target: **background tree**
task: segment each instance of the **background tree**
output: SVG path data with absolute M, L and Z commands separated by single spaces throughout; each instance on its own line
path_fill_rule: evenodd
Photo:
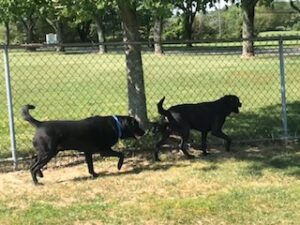
M 133 0 L 117 0 L 117 4 L 119 9 L 121 18 L 123 23 L 124 38 L 123 38 L 125 45 L 126 64 L 127 68 L 128 94 L 129 114 L 133 116 L 139 120 L 143 125 L 143 126 L 147 126 L 148 119 L 147 115 L 146 100 L 145 89 L 144 84 L 143 69 L 141 53 L 141 47 L 139 42 L 140 40 L 140 35 L 138 30 L 137 15 L 136 10 L 137 2 Z
M 174 0 L 174 6 L 178 8 L 180 13 L 181 10 L 182 12 L 184 30 L 184 34 L 183 35 L 184 39 L 188 40 L 192 40 L 192 37 L 193 29 L 192 29 L 195 17 L 197 12 L 201 11 L 206 12 L 206 7 L 209 2 L 214 2 L 214 0 Z M 192 44 L 188 42 L 187 46 L 192 46 Z
M 164 20 L 172 15 L 172 11 L 171 11 L 173 7 L 170 1 L 171 0 L 146 0 L 142 2 L 141 8 L 146 9 L 150 14 L 150 18 L 152 18 L 153 28 L 153 32 L 154 50 L 155 54 L 161 54 L 163 53 L 162 44 L 163 24 Z
M 17 8 L 14 0 L 0 0 L 0 23 L 2 23 L 4 25 L 5 29 L 5 35 L 4 33 L 5 39 L 5 44 L 8 45 L 10 44 L 10 23 L 15 21 L 17 13 Z
M 40 8 L 40 12 L 45 19 L 48 24 L 52 27 L 57 36 L 57 41 L 59 45 L 57 48 L 57 51 L 64 51 L 63 42 L 64 44 L 64 29 L 66 21 L 66 17 L 68 17 L 66 10 L 66 6 L 68 1 L 70 2 L 70 0 L 55 1 L 49 0 L 45 0 L 41 6 Z
M 22 23 L 25 30 L 26 36 L 26 44 L 30 44 L 35 42 L 35 31 L 36 21 L 39 19 L 40 13 L 39 11 L 41 6 L 44 2 L 39 0 L 25 1 L 19 0 L 17 3 L 17 10 L 20 14 L 19 13 L 21 23 Z M 35 48 L 33 47 L 29 47 L 26 49 L 31 50 L 35 50 Z
M 253 40 L 254 36 L 254 25 L 255 11 L 255 7 L 258 1 L 259 0 L 242 0 L 241 3 L 243 21 L 242 30 L 242 38 L 247 40 L 243 40 L 243 47 L 242 56 L 245 57 L 249 57 L 254 56 L 254 44 Z
M 71 2 L 68 4 L 68 8 L 70 12 L 74 15 L 74 20 L 73 22 L 78 25 L 87 25 L 82 27 L 84 27 L 90 29 L 90 25 L 92 21 L 94 22 L 96 29 L 97 33 L 97 37 L 99 45 L 99 53 L 103 53 L 107 52 L 106 44 L 102 44 L 106 42 L 105 27 L 105 18 L 106 12 L 111 12 L 111 10 L 113 10 L 114 6 L 113 1 L 105 0 L 82 0 L 84 1 L 79 1 Z
M 293 0 L 289 0 L 289 3 L 292 8 L 299 13 L 300 13 L 300 6 L 299 6 L 295 3 L 298 2 L 299 4 L 300 1 L 296 0 L 295 1 Z
M 235 0 L 231 0 L 232 3 L 236 3 L 236 5 L 241 7 L 242 11 L 243 24 L 242 27 L 242 38 L 244 39 L 243 44 L 242 56 L 245 57 L 250 57 L 254 56 L 254 44 L 253 40 L 254 36 L 254 31 L 255 7 L 259 0 L 238 0 L 240 1 Z M 261 4 L 265 5 L 269 5 L 272 4 L 273 0 L 260 0 Z M 229 0 L 224 1 L 229 2 Z

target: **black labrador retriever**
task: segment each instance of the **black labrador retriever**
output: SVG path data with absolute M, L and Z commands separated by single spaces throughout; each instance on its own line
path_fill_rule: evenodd
M 185 148 L 185 144 L 189 137 L 190 129 L 193 129 L 202 132 L 202 142 L 201 147 L 204 155 L 208 154 L 207 151 L 207 145 L 206 141 L 208 132 L 211 131 L 212 135 L 224 139 L 226 142 L 226 151 L 230 150 L 231 139 L 227 135 L 222 132 L 222 127 L 227 116 L 229 116 L 231 112 L 239 113 L 239 109 L 242 105 L 238 97 L 234 95 L 227 95 L 217 100 L 210 102 L 206 102 L 195 104 L 182 104 L 173 106 L 166 110 L 163 108 L 164 96 L 157 104 L 159 114 L 163 115 L 165 118 L 165 122 L 159 126 L 164 128 L 162 138 L 156 145 L 157 148 L 155 152 L 155 160 L 159 160 L 158 154 L 159 152 L 159 148 L 172 133 L 177 133 L 181 138 L 180 148 L 188 158 L 192 158 L 195 156 L 190 155 Z
M 35 119 L 29 114 L 29 110 L 36 108 L 32 105 L 26 105 L 22 107 L 22 118 L 27 121 L 36 128 L 36 131 L 33 140 L 33 145 L 37 151 L 37 156 L 35 162 L 31 165 L 30 169 L 33 181 L 36 185 L 38 183 L 37 176 L 43 177 L 41 170 L 59 151 L 66 150 L 76 150 L 84 152 L 89 173 L 94 177 L 98 176 L 93 169 L 93 160 L 92 155 L 95 153 L 99 153 L 103 156 L 113 156 L 119 158 L 118 165 L 118 169 L 120 170 L 123 164 L 124 158 L 124 154 L 120 152 L 114 151 L 111 148 L 119 139 L 138 138 L 144 135 L 145 131 L 140 126 L 137 120 L 129 116 L 95 116 L 76 121 L 39 121 Z

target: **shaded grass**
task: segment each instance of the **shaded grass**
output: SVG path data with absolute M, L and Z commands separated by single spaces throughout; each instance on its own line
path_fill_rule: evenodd
M 17 172 L 0 175 L 0 224 L 7 224 L 152 224 L 297 224 L 300 218 L 300 191 L 299 172 L 300 155 L 297 147 L 288 149 L 284 149 L 279 146 L 275 148 L 249 147 L 241 147 L 235 148 L 233 153 L 228 153 L 214 149 L 212 154 L 208 157 L 198 156 L 196 160 L 186 160 L 182 154 L 164 152 L 163 163 L 152 163 L 148 155 L 139 155 L 134 158 L 127 158 L 121 172 L 116 170 L 116 160 L 104 160 L 95 164 L 96 169 L 101 171 L 99 179 L 89 179 L 85 164 L 68 167 L 53 168 L 49 167 L 44 173 L 44 186 L 33 186 L 28 172 Z M 198 155 L 197 150 L 192 152 Z

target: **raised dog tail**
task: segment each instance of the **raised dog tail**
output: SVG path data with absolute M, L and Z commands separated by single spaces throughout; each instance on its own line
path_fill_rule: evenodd
M 163 103 L 165 99 L 165 95 L 157 104 L 158 113 L 162 115 L 167 116 L 169 115 L 168 111 L 163 108 Z
M 31 105 L 24 105 L 21 110 L 21 113 L 24 120 L 29 122 L 29 123 L 35 127 L 39 127 L 41 123 L 41 122 L 35 119 L 30 115 L 29 110 L 31 109 L 35 109 L 35 106 Z
M 158 113 L 164 116 L 168 119 L 169 122 L 174 120 L 174 119 L 171 113 L 170 112 L 170 111 L 164 109 L 163 107 L 163 103 L 165 99 L 165 97 L 163 97 L 157 104 Z

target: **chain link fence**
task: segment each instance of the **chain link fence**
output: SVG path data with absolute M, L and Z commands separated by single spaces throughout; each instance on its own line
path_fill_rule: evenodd
M 240 97 L 243 106 L 240 114 L 230 117 L 225 124 L 224 131 L 232 138 L 235 143 L 285 139 L 295 139 L 299 138 L 300 110 L 300 38 L 289 38 L 287 39 L 263 39 L 255 40 L 255 50 L 256 56 L 252 58 L 241 58 L 242 47 L 242 41 L 195 42 L 192 47 L 187 48 L 185 43 L 164 43 L 164 55 L 155 55 L 152 48 L 146 43 L 142 43 L 142 54 L 148 116 L 151 121 L 156 120 L 158 116 L 156 104 L 162 97 L 166 95 L 165 108 L 175 104 L 211 101 L 228 94 L 234 94 Z M 6 50 L 3 46 L 3 56 L 1 60 L 1 74 L 9 73 L 10 89 L 4 75 L 0 79 L 0 127 L 0 158 L 2 163 L 6 161 L 11 164 L 11 151 L 12 147 L 9 122 L 9 98 L 6 92 L 11 91 L 13 123 L 15 132 L 15 141 L 16 155 L 19 159 L 35 153 L 31 142 L 35 129 L 22 119 L 20 113 L 21 107 L 26 104 L 32 104 L 37 107 L 31 114 L 39 120 L 80 119 L 94 115 L 101 115 L 128 114 L 127 100 L 127 80 L 125 58 L 122 43 L 108 44 L 108 53 L 99 55 L 97 46 L 81 45 L 65 45 L 65 52 L 57 52 L 55 46 L 39 45 L 35 47 L 35 51 L 31 51 L 21 46 L 11 46 Z M 195 136 L 195 142 L 200 142 L 200 137 Z M 149 144 L 144 148 L 152 148 Z M 7 56 L 8 61 L 4 63 Z

